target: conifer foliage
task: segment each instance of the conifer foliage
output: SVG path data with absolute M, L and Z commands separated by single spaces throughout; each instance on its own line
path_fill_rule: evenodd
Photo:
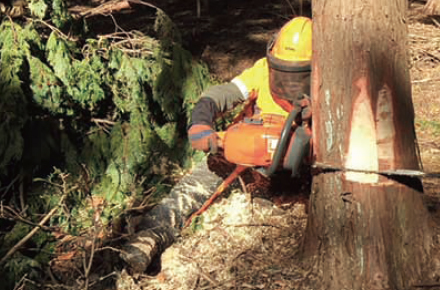
M 185 166 L 192 153 L 186 139 L 185 131 L 190 110 L 203 89 L 210 83 L 206 66 L 192 61 L 190 54 L 180 44 L 178 32 L 169 18 L 160 10 L 156 9 L 150 35 L 134 30 L 86 38 L 87 24 L 83 19 L 75 20 L 68 12 L 65 0 L 28 0 L 25 17 L 13 18 L 5 16 L 0 21 L 0 177 L 4 202 L 15 205 L 26 204 L 31 217 L 38 223 L 39 218 L 60 202 L 62 195 L 68 194 L 59 212 L 50 219 L 50 225 L 69 235 L 81 235 L 96 223 L 94 210 L 90 210 L 90 196 L 103 199 L 100 222 L 105 230 L 132 202 L 177 167 Z M 34 235 L 35 244 L 47 253 L 31 258 L 18 251 L 5 263 L 11 279 L 20 279 L 25 270 L 39 268 L 52 257 L 50 253 L 54 245 L 44 241 L 41 235 Z M 30 230 L 29 225 L 15 223 L 7 234 L 0 237 L 1 257 Z M 25 190 L 20 200 L 17 189 L 21 186 Z

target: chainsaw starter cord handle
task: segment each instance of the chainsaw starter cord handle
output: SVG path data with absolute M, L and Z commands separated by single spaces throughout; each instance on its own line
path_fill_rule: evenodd
M 300 114 L 302 110 L 302 106 L 295 106 L 293 110 L 289 114 L 286 120 L 283 128 L 281 134 L 280 139 L 275 150 L 274 154 L 273 161 L 268 169 L 263 168 L 259 171 L 267 176 L 271 176 L 277 169 L 282 157 L 286 147 L 287 142 L 288 142 L 292 125 L 295 121 L 296 117 Z

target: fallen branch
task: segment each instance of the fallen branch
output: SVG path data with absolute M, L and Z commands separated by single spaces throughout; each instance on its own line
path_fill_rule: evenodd
M 91 8 L 86 8 L 82 6 L 78 6 L 72 7 L 68 9 L 71 13 L 75 14 L 79 17 L 83 17 L 87 18 L 99 15 L 110 15 L 115 12 L 120 12 L 124 10 L 128 10 L 132 9 L 132 4 L 137 4 L 149 7 L 158 10 L 163 11 L 159 7 L 147 2 L 139 0 L 125 0 L 121 1 L 118 0 L 114 1 L 110 1 L 103 4 L 99 6 Z
M 25 224 L 36 227 L 40 227 L 42 230 L 49 231 L 53 231 L 57 229 L 53 227 L 51 227 L 43 226 L 30 221 L 24 218 L 17 212 L 12 208 L 8 206 L 3 206 L 3 204 L 1 208 L 2 208 L 1 212 L 0 217 L 24 223 Z M 10 217 L 5 215 L 2 211 L 6 210 L 10 212 L 9 214 L 11 215 Z
M 3 192 L 1 197 L 3 200 L 3 196 L 7 194 L 7 193 L 16 181 L 19 180 L 19 179 L 21 175 L 20 174 L 18 175 L 5 187 L 4 187 L 1 189 L 0 190 L 3 190 L 3 188 L 5 188 Z
M 107 2 L 97 7 L 87 9 L 75 7 L 70 8 L 69 11 L 78 15 L 81 17 L 85 17 L 86 18 L 98 15 L 101 15 L 110 14 L 114 12 L 118 12 L 125 9 L 131 9 L 131 6 L 129 2 L 129 1 L 124 0 L 126 1 L 117 1 Z
M 437 55 L 428 51 L 425 49 L 421 49 L 419 50 L 425 53 L 425 54 L 438 61 L 440 61 L 440 56 Z
M 440 285 L 440 283 L 436 282 L 432 283 L 426 283 L 416 284 L 412 285 L 412 288 L 430 288 L 439 287 Z
M 29 18 L 26 19 L 29 21 L 34 21 L 38 23 L 40 23 L 44 25 L 53 31 L 54 31 L 58 34 L 56 35 L 66 40 L 72 41 L 76 41 L 79 39 L 73 38 L 65 34 L 60 30 L 56 27 L 50 24 L 45 21 L 37 19 Z
M 98 278 L 98 280 L 91 283 L 90 282 L 90 286 L 92 286 L 97 283 L 102 281 L 112 276 L 116 276 L 119 274 L 115 271 L 112 272 L 104 276 Z
M 95 227 L 93 229 L 93 237 L 92 241 L 91 250 L 90 256 L 88 261 L 86 261 L 87 256 L 86 251 L 84 251 L 83 256 L 83 260 L 84 276 L 85 280 L 84 284 L 84 289 L 87 290 L 89 289 L 89 276 L 91 269 L 95 252 L 95 248 L 97 235 Z
M 51 217 L 55 214 L 58 209 L 63 203 L 69 192 L 65 190 L 63 195 L 58 205 L 53 208 L 41 221 L 37 226 L 36 226 L 24 237 L 12 248 L 8 251 L 6 255 L 0 260 L 0 266 L 2 266 L 7 260 L 10 256 L 11 256 L 19 249 L 31 238 L 38 232 Z
M 412 83 L 421 83 L 433 81 L 440 81 L 440 78 L 424 78 L 426 79 L 417 80 L 413 80 Z
M 39 288 L 41 287 L 41 285 L 27 278 L 28 274 L 25 274 L 15 286 L 13 290 L 18 290 L 25 289 L 26 284 L 27 282 Z
M 116 124 L 116 122 L 104 119 L 94 118 L 93 118 L 90 120 L 98 124 L 98 123 L 109 124 L 107 125 L 112 125 L 112 126 Z
M 237 225 L 232 224 L 228 224 L 222 225 L 225 227 L 270 227 L 279 228 L 283 228 L 283 227 L 276 225 L 264 223 L 259 223 L 261 224 L 235 224 Z

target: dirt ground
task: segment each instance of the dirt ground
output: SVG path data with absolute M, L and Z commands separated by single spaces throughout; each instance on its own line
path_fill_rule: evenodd
M 118 281 L 118 289 L 297 289 L 302 287 L 304 280 L 313 290 L 313 278 L 308 270 L 295 263 L 307 215 L 305 202 L 279 202 L 274 205 L 263 199 L 252 199 L 238 187 L 227 199 L 222 199 L 207 212 L 203 219 L 203 226 L 196 232 L 184 232 L 181 239 L 163 253 L 160 266 L 157 271 L 134 278 L 123 271 Z M 308 15 L 309 7 L 305 5 L 301 7 L 288 5 L 289 1 L 211 1 L 209 10 L 203 8 L 198 19 L 195 0 L 164 8 L 184 33 L 184 41 L 195 57 L 207 62 L 212 73 L 221 81 L 228 81 L 259 58 L 264 56 L 266 43 L 277 29 L 293 14 Z M 416 129 L 424 171 L 440 171 L 440 66 L 440 26 L 438 18 L 424 16 L 421 12 L 422 4 L 412 2 L 409 18 L 409 47 L 414 106 L 416 114 Z M 440 194 L 439 188 L 440 180 L 424 180 L 427 205 L 437 214 Z
M 179 241 L 164 251 L 161 258 L 144 274 L 131 275 L 126 269 L 112 273 L 116 285 L 106 289 L 134 290 L 213 289 L 301 289 L 305 281 L 312 290 L 314 282 L 309 270 L 295 263 L 307 217 L 307 186 L 298 185 L 297 191 L 291 199 L 281 193 L 270 200 L 258 197 L 250 198 L 245 182 L 237 183 L 228 198 L 219 199 L 203 217 L 203 224 L 198 229 L 185 231 Z M 310 15 L 310 3 L 305 1 L 278 0 L 274 1 L 200 0 L 201 8 L 197 11 L 197 0 L 174 0 L 162 1 L 148 1 L 163 9 L 179 27 L 185 47 L 189 49 L 195 58 L 205 61 L 214 77 L 221 82 L 228 81 L 265 55 L 266 44 L 283 23 L 294 15 Z M 416 129 L 424 171 L 440 171 L 440 59 L 440 22 L 438 18 L 424 16 L 421 12 L 422 4 L 413 2 L 408 16 L 410 65 L 414 107 L 416 114 Z M 435 215 L 440 204 L 440 180 L 424 180 L 426 202 Z M 277 181 L 273 191 L 282 191 L 282 182 Z
M 416 130 L 421 156 L 423 167 L 425 171 L 440 171 L 440 96 L 438 92 L 440 91 L 440 29 L 439 18 L 427 17 L 421 14 L 422 5 L 418 4 L 413 4 L 410 11 L 409 24 L 409 49 L 411 57 L 411 71 L 412 93 L 413 101 L 416 117 Z M 438 196 L 439 192 L 438 187 L 438 180 L 426 180 L 424 184 L 426 193 L 431 196 Z

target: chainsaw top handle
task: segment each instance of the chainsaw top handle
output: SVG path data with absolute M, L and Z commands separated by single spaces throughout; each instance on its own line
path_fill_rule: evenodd
M 290 131 L 295 121 L 298 116 L 302 111 L 302 106 L 294 106 L 293 110 L 289 114 L 286 120 L 283 128 L 281 134 L 279 141 L 277 144 L 273 157 L 273 161 L 269 168 L 261 168 L 260 172 L 266 176 L 270 176 L 276 171 L 283 155 L 284 150 L 285 152 L 286 145 L 289 140 L 290 135 Z

